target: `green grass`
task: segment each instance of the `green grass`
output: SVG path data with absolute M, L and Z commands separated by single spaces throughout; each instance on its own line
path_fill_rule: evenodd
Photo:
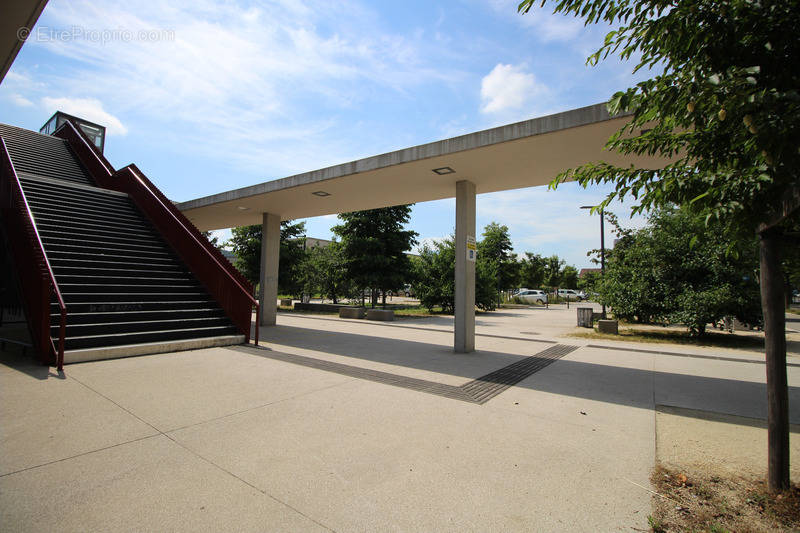
M 571 333 L 569 336 L 581 338 L 649 343 L 663 343 L 713 347 L 744 348 L 764 348 L 763 338 L 710 331 L 701 337 L 693 337 L 686 331 L 663 330 L 646 330 L 630 328 L 620 328 L 618 335 L 600 333 L 596 330 L 592 331 Z

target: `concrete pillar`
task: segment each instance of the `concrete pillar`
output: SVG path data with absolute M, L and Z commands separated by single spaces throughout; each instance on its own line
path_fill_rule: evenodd
M 467 181 L 459 181 L 456 185 L 456 216 L 455 249 L 456 258 L 455 267 L 455 315 L 454 348 L 455 352 L 466 353 L 474 351 L 475 340 L 475 264 L 476 252 L 474 248 L 475 243 L 476 209 L 476 189 L 474 183 Z
M 260 263 L 260 277 L 259 300 L 261 308 L 261 325 L 266 326 L 276 325 L 279 262 L 280 240 L 280 216 L 268 213 L 263 213 L 262 226 L 262 239 Z

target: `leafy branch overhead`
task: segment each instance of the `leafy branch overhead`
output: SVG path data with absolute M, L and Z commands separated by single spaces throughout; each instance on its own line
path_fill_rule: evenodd
M 800 41 L 795 33 L 800 25 L 800 6 L 795 0 L 555 0 L 553 12 L 584 19 L 585 24 L 608 24 L 614 28 L 587 62 L 592 65 L 613 55 L 636 62 L 634 71 L 647 70 L 653 77 L 613 96 L 607 105 L 611 115 L 630 114 L 630 121 L 606 143 L 607 149 L 623 154 L 662 157 L 666 162 L 656 168 L 622 167 L 599 161 L 560 173 L 550 187 L 572 178 L 584 186 L 609 182 L 614 188 L 602 205 L 629 195 L 638 201 L 634 213 L 676 204 L 702 215 L 707 226 L 713 218 L 731 235 L 757 235 L 760 252 L 759 284 L 764 321 L 768 395 L 769 487 L 774 490 L 789 487 L 789 441 L 785 319 L 785 288 L 781 274 L 781 253 L 786 243 L 786 228 L 796 222 L 800 199 L 800 92 Z M 524 0 L 517 9 L 526 14 L 538 1 Z
M 607 105 L 611 114 L 632 113 L 630 123 L 608 141 L 607 148 L 626 154 L 665 156 L 670 162 L 658 168 L 621 167 L 598 161 L 560 174 L 552 186 L 571 178 L 586 186 L 592 183 L 614 183 L 616 188 L 603 205 L 616 197 L 631 196 L 638 200 L 637 212 L 668 203 L 691 203 L 709 216 L 750 228 L 779 223 L 800 206 L 800 188 L 797 171 L 800 160 L 800 98 L 797 69 L 789 66 L 798 63 L 800 47 L 796 32 L 800 18 L 796 2 L 744 1 L 604 1 L 567 0 L 555 2 L 555 12 L 583 18 L 586 24 L 606 23 L 620 27 L 608 33 L 602 46 L 587 61 L 592 65 L 611 55 L 637 60 L 634 70 L 649 69 L 657 75 L 613 96 Z M 537 2 L 526 0 L 518 8 L 525 13 Z

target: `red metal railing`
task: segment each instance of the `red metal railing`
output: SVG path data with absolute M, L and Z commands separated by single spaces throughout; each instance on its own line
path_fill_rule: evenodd
M 67 311 L 66 306 L 45 251 L 26 197 L 13 165 L 4 140 L 0 138 L 2 169 L 0 173 L 0 196 L 2 196 L 3 219 L 8 229 L 8 235 L 22 289 L 23 299 L 32 332 L 34 343 L 44 362 L 49 363 L 54 359 L 59 371 L 63 370 L 66 319 Z M 51 336 L 50 327 L 51 297 L 54 293 L 60 310 L 60 321 L 58 347 L 56 347 Z
M 137 206 L 170 245 L 190 268 L 194 274 L 225 311 L 249 343 L 253 305 L 256 311 L 255 340 L 257 345 L 259 338 L 260 306 L 252 294 L 252 286 L 241 274 L 153 184 L 134 164 L 115 172 L 110 164 L 97 150 L 80 130 L 68 121 L 53 134 L 67 140 L 78 158 L 92 175 L 99 186 L 128 194 Z

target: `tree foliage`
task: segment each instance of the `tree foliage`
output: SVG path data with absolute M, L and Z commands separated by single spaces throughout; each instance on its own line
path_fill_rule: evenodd
M 541 288 L 544 284 L 546 260 L 541 255 L 529 252 L 525 252 L 524 256 L 519 260 L 520 266 L 520 286 L 528 288 Z
M 305 241 L 305 222 L 293 223 L 289 221 L 282 221 L 280 229 L 280 248 L 278 286 L 279 293 L 291 295 L 296 298 L 302 297 L 303 289 L 303 266 L 306 258 Z
M 631 112 L 629 124 L 611 138 L 606 147 L 624 154 L 667 156 L 671 162 L 651 168 L 637 166 L 619 167 L 601 161 L 563 172 L 551 185 L 573 178 L 581 184 L 612 183 L 615 188 L 603 205 L 615 197 L 632 196 L 638 200 L 635 212 L 672 204 L 689 206 L 708 220 L 715 219 L 724 225 L 729 234 L 759 235 L 761 296 L 764 317 L 768 396 L 769 486 L 772 490 L 789 488 L 788 390 L 786 373 L 785 284 L 780 278 L 780 255 L 786 220 L 800 209 L 800 91 L 800 70 L 790 66 L 800 64 L 800 40 L 795 36 L 800 23 L 800 6 L 794 0 L 553 0 L 556 12 L 585 19 L 586 24 L 604 23 L 613 26 L 599 50 L 588 59 L 591 65 L 615 53 L 623 59 L 637 58 L 634 70 L 652 69 L 655 76 L 613 96 L 608 105 L 610 113 Z M 522 0 L 518 10 L 527 12 L 538 0 Z
M 302 275 L 301 268 L 305 255 L 304 244 L 305 222 L 293 223 L 289 221 L 281 222 L 280 239 L 279 280 L 279 292 L 295 296 L 299 296 L 302 291 Z M 236 257 L 234 264 L 255 287 L 259 283 L 262 234 L 262 225 L 252 225 L 232 228 L 232 237 L 229 242 Z
M 251 226 L 236 227 L 231 230 L 232 236 L 229 242 L 236 257 L 233 265 L 255 286 L 259 283 L 260 271 L 260 261 L 262 234 L 262 229 L 261 225 L 249 225 Z
M 583 18 L 587 24 L 606 23 L 619 27 L 608 34 L 602 47 L 588 59 L 592 65 L 614 53 L 624 59 L 639 58 L 634 70 L 652 68 L 659 74 L 615 95 L 608 104 L 610 113 L 632 112 L 630 123 L 609 141 L 607 148 L 626 154 L 667 156 L 672 162 L 659 168 L 623 167 L 597 162 L 564 172 L 558 181 L 574 178 L 581 184 L 610 183 L 616 187 L 605 203 L 616 197 L 631 196 L 639 200 L 634 212 L 673 203 L 679 205 L 690 204 L 707 215 L 752 233 L 759 224 L 769 223 L 798 203 L 799 189 L 797 171 L 800 160 L 800 70 L 786 67 L 800 62 L 800 41 L 795 37 L 800 18 L 797 2 L 734 0 L 624 0 L 613 2 L 598 0 L 557 0 L 554 11 Z M 520 4 L 521 11 L 528 11 L 535 2 L 527 0 Z
M 341 244 L 335 241 L 326 246 L 313 247 L 308 251 L 302 267 L 302 275 L 303 291 L 307 294 L 319 294 L 324 298 L 330 299 L 337 304 L 340 297 L 355 299 L 358 291 L 346 274 Z
M 733 316 L 746 323 L 756 325 L 761 324 L 759 292 L 757 280 L 758 259 L 753 236 L 750 243 L 730 239 L 717 223 L 706 226 L 704 218 L 685 209 L 665 208 L 656 211 L 650 218 L 648 226 L 638 231 L 622 231 L 622 237 L 608 255 L 605 278 L 599 287 L 602 301 L 611 307 L 616 317 L 644 322 L 684 323 L 691 332 L 702 336 L 708 323 L 721 321 L 725 316 Z
M 453 313 L 455 303 L 455 238 L 452 236 L 436 242 L 431 245 L 425 244 L 414 262 L 415 293 L 422 305 L 431 311 L 436 307 L 441 307 L 444 313 Z M 476 284 L 475 291 L 477 308 L 489 311 L 496 308 L 496 292 L 497 280 L 494 268 L 495 264 L 488 260 L 483 258 L 479 252 L 476 262 Z
M 361 290 L 369 288 L 373 290 L 373 307 L 376 303 L 377 291 L 384 293 L 402 287 L 411 276 L 411 262 L 406 254 L 416 243 L 417 232 L 404 229 L 404 225 L 410 221 L 411 205 L 398 206 L 340 214 L 339 218 L 343 222 L 331 229 L 341 240 L 341 250 L 344 260 L 344 267 L 348 276 Z
M 508 227 L 491 221 L 484 229 L 482 239 L 478 245 L 478 257 L 482 257 L 487 267 L 495 273 L 497 291 L 508 290 L 518 285 L 520 274 L 520 266 L 513 252 L 513 246 Z

